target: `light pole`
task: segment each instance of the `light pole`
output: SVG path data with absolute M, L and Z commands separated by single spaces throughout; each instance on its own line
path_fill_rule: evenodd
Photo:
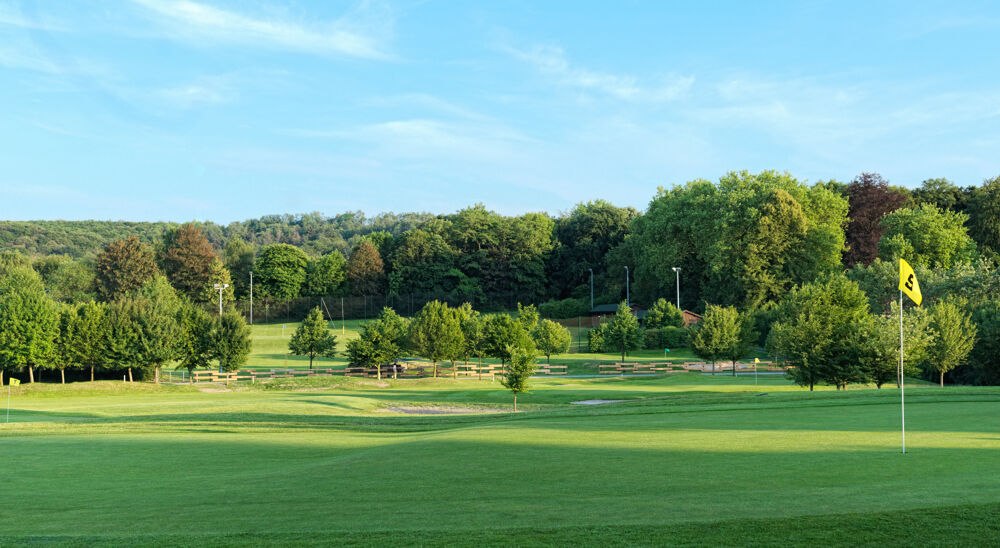
M 626 307 L 630 307 L 629 299 L 630 295 L 629 284 L 629 267 L 625 265 L 626 277 Z
M 250 279 L 250 325 L 253 325 L 253 271 L 249 271 Z
M 219 314 L 221 318 L 222 312 L 222 294 L 225 289 L 229 287 L 229 284 L 214 284 L 214 288 L 219 291 Z
M 679 281 L 679 273 L 682 267 L 672 267 L 672 269 L 675 273 L 676 277 L 676 298 L 677 308 L 680 312 L 680 304 Z
M 590 275 L 590 297 L 591 311 L 594 307 L 594 279 L 593 268 L 589 269 Z

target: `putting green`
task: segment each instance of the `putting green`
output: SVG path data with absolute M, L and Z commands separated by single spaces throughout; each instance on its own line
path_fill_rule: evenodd
M 408 415 L 391 411 L 402 407 L 508 409 L 510 395 L 488 381 L 427 379 L 381 383 L 352 379 L 312 379 L 282 383 L 278 389 L 241 386 L 231 391 L 205 392 L 193 387 L 123 387 L 120 382 L 23 389 L 12 401 L 12 423 L 0 429 L 0 457 L 5 473 L 0 542 L 25 542 L 246 544 L 399 543 L 588 543 L 725 542 L 723 531 L 747 542 L 777 542 L 789 538 L 833 544 L 880 540 L 904 511 L 966 525 L 945 539 L 969 540 L 995 530 L 996 522 L 975 517 L 989 514 L 1000 501 L 1000 388 L 915 388 L 907 391 L 908 455 L 899 455 L 898 391 L 808 392 L 773 377 L 754 388 L 752 378 L 720 378 L 683 374 L 649 379 L 548 379 L 536 382 L 534 392 L 519 399 L 527 411 L 515 414 Z M 882 518 L 884 527 L 870 526 L 870 537 L 844 537 L 845 528 Z M 916 522 L 911 541 L 932 539 L 935 532 Z M 627 401 L 596 406 L 570 405 L 584 399 L 622 399 Z

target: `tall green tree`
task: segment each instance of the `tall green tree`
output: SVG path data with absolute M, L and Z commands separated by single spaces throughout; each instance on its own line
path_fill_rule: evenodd
M 227 241 L 224 251 L 224 265 L 230 273 L 236 298 L 243 300 L 249 296 L 250 274 L 255 265 L 255 247 L 240 236 L 233 236 Z
M 636 317 L 628 305 L 623 301 L 619 306 L 616 313 L 603 327 L 603 342 L 606 351 L 613 351 L 620 352 L 623 362 L 628 352 L 641 348 L 644 341 L 644 335 Z
M 926 203 L 914 209 L 900 209 L 886 215 L 881 222 L 885 232 L 879 243 L 879 255 L 884 261 L 896 263 L 899 258 L 903 258 L 914 267 L 921 266 L 932 268 L 950 268 L 953 264 L 971 261 L 975 255 L 975 244 L 968 234 L 965 226 L 968 216 L 954 211 L 943 211 Z
M 222 294 L 222 299 L 224 303 L 232 303 L 235 299 L 235 290 L 230 273 L 221 261 L 214 261 L 210 267 L 208 279 L 204 286 L 198 291 L 193 299 L 195 302 L 204 303 L 212 302 L 218 304 L 219 296 L 219 290 L 215 288 L 216 283 L 224 287 Z
M 134 382 L 133 369 L 142 367 L 141 349 L 138 343 L 138 336 L 137 329 L 132 320 L 134 315 L 133 310 L 139 307 L 133 298 L 126 297 L 111 302 L 108 308 L 107 323 L 107 331 L 108 335 L 103 342 L 103 349 L 109 363 L 127 371 L 128 382 Z
M 987 385 L 1000 385 L 1000 362 L 997 358 L 1000 354 L 1000 301 L 996 298 L 983 298 L 976 301 L 972 308 L 972 319 L 977 328 L 976 342 L 965 365 L 956 370 L 955 375 L 960 375 L 960 381 L 968 384 Z
M 227 371 L 236 371 L 246 363 L 252 349 L 252 338 L 251 329 L 246 323 L 242 315 L 234 311 L 227 311 L 222 316 L 215 319 L 212 334 L 212 342 L 214 357 L 218 360 L 220 369 Z
M 548 276 L 552 289 L 553 296 L 562 298 L 570 296 L 589 297 L 589 270 L 593 268 L 597 287 L 605 287 L 609 273 L 604 259 L 609 251 L 622 243 L 631 230 L 631 223 L 640 214 L 632 207 L 617 207 L 602 199 L 578 204 L 567 214 L 555 220 L 555 231 L 557 246 L 552 252 L 548 270 Z
M 215 326 L 215 319 L 202 307 L 188 303 L 181 308 L 179 319 L 182 329 L 182 334 L 179 346 L 179 362 L 177 367 L 187 369 L 190 375 L 197 368 L 209 368 L 215 352 L 215 344 L 213 333 Z
M 463 354 L 466 365 L 468 365 L 470 356 L 477 356 L 479 359 L 479 365 L 481 370 L 482 364 L 482 358 L 485 354 L 486 350 L 485 345 L 485 318 L 477 311 L 473 309 L 472 304 L 467 302 L 455 309 L 463 335 Z
M 640 298 L 675 294 L 675 267 L 681 267 L 682 301 L 693 307 L 700 301 L 755 307 L 765 302 L 777 301 L 793 286 L 840 268 L 841 255 L 845 247 L 844 225 L 847 219 L 847 201 L 821 185 L 807 187 L 789 175 L 768 171 L 759 174 L 729 173 L 716 184 L 701 179 L 670 189 L 660 189 L 646 213 L 634 221 L 631 234 L 622 244 L 636 262 L 636 282 L 634 289 Z
M 735 368 L 735 359 L 731 358 L 740 348 L 741 324 L 739 314 L 735 307 L 726 307 L 715 305 L 708 305 L 702 319 L 693 327 L 690 337 L 690 345 L 695 354 L 712 364 L 712 373 L 715 374 L 715 362 L 724 358 L 733 359 Z
M 154 382 L 159 383 L 161 368 L 166 363 L 178 358 L 183 337 L 183 330 L 180 321 L 181 301 L 165 277 L 159 275 L 148 281 L 136 292 L 126 296 L 128 317 L 135 338 L 132 342 L 135 346 L 132 355 L 137 365 L 145 371 L 152 368 L 154 375 Z
M 97 292 L 106 301 L 112 301 L 130 292 L 138 290 L 142 285 L 154 277 L 157 271 L 153 249 L 148 245 L 143 243 L 134 235 L 127 238 L 116 240 L 108 244 L 96 257 L 96 270 Z
M 309 261 L 307 265 L 305 283 L 303 287 L 303 294 L 313 296 L 327 296 L 332 295 L 339 291 L 345 281 L 346 261 L 343 255 L 339 251 L 335 250 L 319 259 Z
M 262 249 L 257 259 L 254 270 L 255 284 L 259 281 L 261 293 L 266 294 L 276 299 L 291 299 L 299 296 L 306 274 L 306 267 L 308 263 L 308 257 L 303 251 L 296 247 L 286 244 L 273 244 Z
M 93 261 L 88 259 L 74 259 L 66 255 L 49 255 L 35 260 L 32 266 L 40 274 L 47 292 L 52 299 L 58 302 L 76 303 L 85 302 L 95 297 L 95 271 Z
M 862 368 L 858 353 L 863 335 L 868 332 L 867 325 L 869 321 L 867 297 L 856 284 L 841 274 L 826 276 L 814 282 L 794 288 L 775 310 L 775 321 L 768 336 L 767 346 L 770 351 L 783 357 L 793 366 L 788 374 L 793 381 L 812 390 L 817 383 L 827 382 L 843 389 L 847 383 L 865 380 L 865 372 Z
M 57 325 L 58 331 L 54 343 L 54 364 L 60 371 L 61 384 L 65 384 L 65 368 L 75 369 L 81 366 L 81 357 L 77 343 L 77 331 L 79 323 L 76 308 L 68 304 L 60 304 L 57 308 Z
M 919 206 L 926 203 L 942 210 L 950 210 L 960 212 L 966 212 L 968 199 L 972 192 L 973 187 L 964 188 L 957 186 L 951 181 L 945 178 L 933 178 L 922 181 L 921 186 L 911 191 L 914 206 Z
M 540 316 L 537 307 L 534 305 L 529 305 L 525 306 L 518 302 L 517 307 L 517 319 L 527 333 L 531 333 L 538 325 Z
M 458 254 L 457 263 L 461 271 L 488 295 L 507 296 L 515 293 L 525 300 L 539 298 L 547 294 L 548 286 L 545 271 L 547 259 L 556 245 L 553 235 L 554 221 L 545 214 L 529 213 L 516 217 L 503 217 L 478 204 L 472 207 L 464 209 L 449 217 L 445 237 L 449 244 Z
M 748 312 L 740 313 L 734 309 L 735 315 L 734 325 L 735 337 L 732 342 L 723 352 L 723 356 L 732 362 L 732 375 L 736 377 L 737 371 L 737 360 L 747 357 L 753 345 L 758 337 L 755 327 L 755 318 L 752 313 Z
M 568 351 L 571 343 L 571 336 L 569 330 L 556 322 L 547 319 L 543 319 L 537 324 L 532 333 L 532 337 L 538 351 L 546 356 L 547 363 L 551 363 L 550 359 L 552 354 L 560 354 Z
M 682 312 L 676 308 L 674 304 L 669 302 L 664 298 L 659 298 L 648 310 L 644 322 L 645 329 L 660 329 L 666 327 L 684 327 L 684 321 Z
M 939 373 L 940 386 L 944 387 L 944 374 L 963 364 L 974 347 L 977 333 L 977 327 L 971 320 L 970 314 L 964 310 L 964 303 L 958 303 L 951 300 L 945 300 L 934 304 L 930 309 L 929 318 L 931 327 L 934 331 L 935 335 L 927 351 L 928 362 L 931 368 Z
M 435 300 L 426 304 L 411 322 L 409 338 L 413 349 L 433 363 L 434 377 L 437 377 L 438 368 L 437 363 L 443 360 L 454 360 L 461 356 L 464 350 L 464 337 L 458 315 L 444 303 Z
M 973 189 L 968 199 L 969 233 L 978 245 L 980 250 L 986 254 L 996 257 L 1000 254 L 1000 175 L 991 179 L 987 179 L 982 185 Z
M 89 369 L 91 383 L 95 378 L 95 369 L 109 366 L 109 357 L 106 352 L 105 341 L 111 336 L 109 332 L 109 310 L 107 304 L 91 301 L 80 304 L 77 309 L 77 320 L 75 332 L 75 344 L 79 353 L 81 364 Z
M 370 295 L 383 293 L 385 288 L 385 268 L 383 260 L 378 250 L 369 240 L 362 240 L 353 251 L 348 259 L 346 270 L 346 278 L 352 293 L 356 295 Z
M 210 286 L 212 282 L 213 267 L 219 260 L 205 235 L 193 223 L 186 223 L 174 231 L 168 232 L 164 239 L 164 250 L 161 262 L 163 271 L 174 288 L 187 297 L 197 300 L 204 295 L 206 287 Z
M 54 304 L 45 294 L 39 276 L 29 267 L 15 267 L 4 274 L 0 282 L 0 369 L 14 371 L 26 369 L 29 375 L 29 382 L 34 383 L 34 369 L 47 365 L 54 356 L 56 339 L 59 333 L 58 317 Z
M 313 361 L 317 356 L 334 357 L 336 350 L 336 337 L 328 328 L 320 307 L 315 307 L 308 314 L 293 334 L 289 342 L 289 349 L 292 354 L 309 357 L 309 368 L 313 369 Z
M 879 389 L 886 383 L 898 380 L 900 336 L 899 306 L 898 301 L 892 304 L 890 315 L 875 314 L 869 323 L 862 325 L 859 340 L 859 362 L 865 374 L 866 380 L 875 384 Z M 905 375 L 917 375 L 920 371 L 919 364 L 925 363 L 927 349 L 934 337 L 934 332 L 929 323 L 929 319 L 926 307 L 915 307 L 905 310 L 903 331 Z
M 486 317 L 483 330 L 483 345 L 486 355 L 501 360 L 501 364 L 505 367 L 511 358 L 511 348 L 527 348 L 534 352 L 534 346 L 529 333 L 524 329 L 523 324 L 507 314 L 494 314 Z
M 378 379 L 381 379 L 382 368 L 395 362 L 402 357 L 408 345 L 408 321 L 399 315 L 391 308 L 385 307 L 374 321 L 362 324 L 358 338 L 347 342 L 347 354 L 351 364 L 366 367 L 376 367 Z
M 389 291 L 396 295 L 409 293 L 430 294 L 444 294 L 452 290 L 457 279 L 455 269 L 456 254 L 441 235 L 419 229 L 403 233 L 394 243 L 393 249 L 388 258 L 391 265 L 391 272 L 389 276 Z
M 514 412 L 517 412 L 517 397 L 519 393 L 527 392 L 529 387 L 529 381 L 535 370 L 535 355 L 533 349 L 515 346 L 511 346 L 508 352 L 510 356 L 510 364 L 505 370 L 500 380 L 501 384 L 506 388 L 512 392 L 514 399 Z

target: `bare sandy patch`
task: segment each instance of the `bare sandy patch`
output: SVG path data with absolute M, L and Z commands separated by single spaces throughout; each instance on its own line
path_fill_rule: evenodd
M 391 412 L 408 414 L 429 415 L 454 414 L 473 414 L 496 413 L 504 413 L 510 411 L 502 409 L 480 408 L 456 407 L 431 407 L 409 406 L 392 406 L 387 408 L 381 409 L 378 411 L 387 412 Z

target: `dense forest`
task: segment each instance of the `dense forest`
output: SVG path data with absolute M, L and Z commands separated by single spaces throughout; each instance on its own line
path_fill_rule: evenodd
M 216 251 L 221 251 L 230 238 L 238 237 L 256 246 L 284 243 L 300 247 L 308 253 L 320 255 L 337 249 L 346 255 L 363 235 L 383 231 L 396 235 L 413 229 L 435 216 L 427 213 L 381 214 L 368 219 L 363 212 L 357 211 L 328 217 L 317 212 L 299 215 L 271 215 L 223 226 L 207 221 L 194 223 L 205 235 Z M 97 221 L 51 221 L 0 221 L 0 246 L 8 250 L 17 250 L 30 255 L 44 255 L 57 254 L 80 258 L 96 255 L 110 241 L 136 235 L 142 242 L 153 244 L 162 239 L 166 233 L 177 228 L 180 223 L 162 222 Z
M 360 211 L 329 217 L 318 214 L 271 216 L 228 225 L 80 221 L 0 222 L 0 240 L 9 265 L 25 260 L 37 272 L 50 298 L 64 303 L 111 302 L 161 273 L 181 296 L 194 303 L 247 301 L 253 271 L 255 297 L 264 307 L 316 297 L 364 296 L 366 315 L 375 316 L 383 305 L 409 301 L 399 312 L 409 314 L 431 299 L 483 309 L 510 309 L 518 303 L 535 303 L 544 317 L 568 319 L 590 310 L 591 282 L 596 304 L 628 302 L 649 307 L 663 299 L 700 313 L 739 313 L 748 342 L 789 354 L 795 352 L 796 312 L 817 305 L 816 311 L 841 309 L 870 323 L 846 321 L 844 333 L 875 328 L 893 313 L 900 257 L 914 266 L 930 310 L 939 305 L 974 323 L 978 335 L 969 361 L 979 369 L 961 368 L 952 375 L 970 382 L 1000 382 L 995 350 L 1000 336 L 1000 280 L 996 268 L 1000 239 L 1000 176 L 978 186 L 960 187 L 945 179 L 927 179 L 915 190 L 891 185 L 877 174 L 864 173 L 847 183 L 827 180 L 807 185 L 787 173 L 770 172 L 732 172 L 715 181 L 699 180 L 658 190 L 644 213 L 598 200 L 580 204 L 558 217 L 539 212 L 505 217 L 478 204 L 450 214 L 383 214 L 367 219 Z M 930 313 L 913 329 L 934 340 Z M 221 294 L 212 289 L 215 283 L 228 285 Z M 839 298 L 815 304 L 833 292 Z

